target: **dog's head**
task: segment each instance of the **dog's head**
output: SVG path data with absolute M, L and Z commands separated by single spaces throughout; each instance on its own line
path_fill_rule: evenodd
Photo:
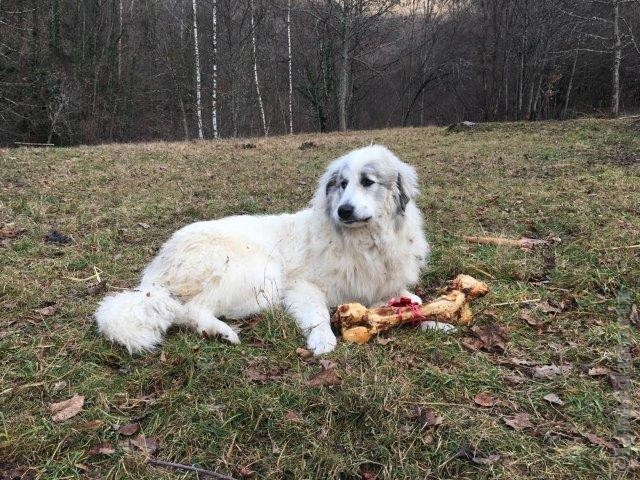
M 408 204 L 418 192 L 417 183 L 417 175 L 413 167 L 401 161 L 385 146 L 373 145 L 352 151 L 332 162 L 320 180 L 314 200 L 316 207 L 323 207 L 335 225 L 342 227 L 355 228 L 382 221 L 394 216 L 402 217 Z

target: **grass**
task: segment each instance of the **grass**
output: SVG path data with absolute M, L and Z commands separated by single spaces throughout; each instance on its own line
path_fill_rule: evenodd
M 0 245 L 0 469 L 38 478 L 195 478 L 195 474 L 146 465 L 145 454 L 124 449 L 116 426 L 140 421 L 143 436 L 157 438 L 159 459 L 204 467 L 238 478 L 272 478 L 408 479 L 425 478 L 633 478 L 637 476 L 640 332 L 628 322 L 631 304 L 640 304 L 640 250 L 611 248 L 640 244 L 640 134 L 625 121 L 585 120 L 560 123 L 487 125 L 470 132 L 448 133 L 439 128 L 390 130 L 252 140 L 254 148 L 242 148 L 246 141 L 112 145 L 44 150 L 0 150 L 0 222 L 13 222 L 27 232 Z M 331 356 L 344 379 L 340 386 L 312 388 L 305 383 L 321 367 L 299 359 L 294 350 L 304 342 L 290 320 L 278 308 L 252 320 L 241 334 L 241 346 L 230 346 L 181 330 L 172 331 L 158 353 L 132 357 L 97 336 L 91 317 L 100 297 L 86 292 L 98 271 L 111 290 L 130 287 L 162 242 L 178 227 L 196 220 L 241 213 L 278 212 L 304 207 L 326 162 L 349 149 L 373 142 L 385 143 L 420 171 L 423 195 L 417 200 L 425 215 L 434 255 L 419 287 L 430 296 L 459 272 L 469 273 L 488 282 L 493 292 L 478 304 L 477 324 L 499 324 L 510 332 L 505 352 L 470 351 L 462 345 L 468 331 L 447 335 L 404 329 L 393 332 L 394 342 L 361 346 L 340 344 Z M 531 251 L 465 244 L 462 236 L 483 234 L 561 238 L 561 243 Z M 540 333 L 518 318 L 522 300 L 558 301 L 569 293 L 577 299 L 577 306 L 552 316 L 536 309 L 533 314 L 549 327 Z M 83 412 L 63 423 L 52 422 L 48 404 L 69 398 L 73 393 L 86 396 Z M 534 377 L 532 366 L 515 365 L 514 358 L 541 365 L 572 363 L 570 374 L 547 379 Z M 629 376 L 623 388 L 586 372 L 596 365 Z M 70 246 L 51 245 L 42 239 L 54 227 L 74 239 Z M 514 431 L 503 418 L 526 413 L 534 427 Z M 499 401 L 489 409 L 474 404 L 474 396 L 485 391 Z M 248 366 L 272 375 L 264 383 L 253 382 L 244 374 Z M 115 447 L 115 454 L 95 455 L 88 450 L 104 441 Z M 424 418 L 432 408 L 442 424 L 432 427 Z M 565 405 L 549 404 L 542 396 L 557 393 Z M 616 445 L 607 447 L 584 437 L 590 433 Z M 36 312 L 54 304 L 53 316 Z M 299 149 L 302 142 L 315 142 L 311 148 Z M 518 374 L 520 384 L 507 381 Z

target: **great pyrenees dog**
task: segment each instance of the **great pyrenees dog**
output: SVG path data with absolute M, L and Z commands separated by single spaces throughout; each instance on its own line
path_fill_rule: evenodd
M 253 216 L 245 215 L 192 223 L 175 232 L 144 271 L 140 284 L 136 289 L 105 297 L 95 313 L 98 328 L 108 339 L 124 346 L 132 353 L 153 349 L 172 325 L 186 325 L 205 335 L 217 335 L 232 343 L 239 343 L 238 334 L 221 319 L 240 319 L 280 304 L 295 320 L 310 349 L 316 356 L 332 351 L 337 343 L 330 325 L 330 308 L 346 302 L 358 302 L 368 306 L 381 305 L 392 297 L 407 296 L 419 303 L 419 298 L 407 291 L 407 287 L 416 284 L 429 253 L 429 246 L 424 236 L 422 216 L 414 200 L 419 191 L 416 171 L 383 146 L 373 145 L 352 151 L 333 161 L 321 178 L 308 208 L 293 214 Z

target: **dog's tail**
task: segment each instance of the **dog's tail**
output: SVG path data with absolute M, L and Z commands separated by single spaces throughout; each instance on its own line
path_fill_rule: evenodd
M 94 315 L 100 332 L 113 342 L 121 344 L 131 353 L 136 353 L 152 349 L 162 341 L 163 335 L 180 314 L 183 308 L 182 304 L 172 296 L 167 289 L 159 286 L 141 286 L 137 289 L 121 292 L 104 298 L 100 304 Z

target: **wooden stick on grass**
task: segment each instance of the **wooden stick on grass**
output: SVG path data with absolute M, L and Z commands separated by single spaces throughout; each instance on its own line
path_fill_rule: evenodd
M 549 245 L 552 243 L 548 240 L 533 239 L 524 237 L 518 239 L 511 239 L 507 238 L 486 236 L 487 237 L 479 236 L 465 236 L 464 240 L 469 243 L 498 245 L 518 247 L 524 249 L 531 249 L 535 246 L 544 245 Z
M 236 480 L 235 478 L 222 474 L 218 473 L 214 471 L 193 466 L 177 463 L 154 459 L 149 459 L 147 463 L 156 466 L 167 467 L 182 470 L 196 472 L 196 473 L 223 480 Z

